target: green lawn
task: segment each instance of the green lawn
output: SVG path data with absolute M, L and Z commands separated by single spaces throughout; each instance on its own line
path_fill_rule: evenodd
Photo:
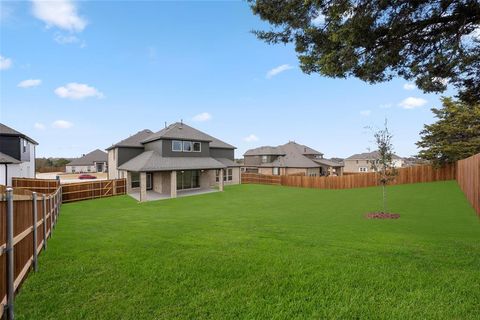
M 253 185 L 227 187 L 225 192 L 140 204 L 126 196 L 67 204 L 63 206 L 58 225 L 48 245 L 48 250 L 40 256 L 38 273 L 29 276 L 16 300 L 17 319 L 295 319 L 332 318 L 345 319 L 480 319 L 480 222 L 454 181 L 389 187 L 390 211 L 402 214 L 399 220 L 366 220 L 363 213 L 380 209 L 381 190 L 377 188 L 346 190 L 322 190 Z

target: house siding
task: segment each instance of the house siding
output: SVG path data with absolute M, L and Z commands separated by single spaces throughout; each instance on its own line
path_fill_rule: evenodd
M 220 148 L 210 148 L 210 156 L 214 158 L 225 158 L 229 159 L 233 161 L 234 159 L 234 149 Z
M 14 158 L 18 160 L 21 160 L 20 147 L 20 139 L 17 135 L 17 137 L 7 136 L 1 136 L 0 151 L 1 152 Z

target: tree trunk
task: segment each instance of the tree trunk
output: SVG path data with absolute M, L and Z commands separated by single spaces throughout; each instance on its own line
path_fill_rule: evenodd
M 382 185 L 383 201 L 383 213 L 386 213 L 386 185 L 384 184 Z

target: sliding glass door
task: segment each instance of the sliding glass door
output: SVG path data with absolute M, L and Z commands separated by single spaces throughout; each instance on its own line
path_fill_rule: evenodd
M 184 171 L 177 171 L 177 190 L 182 190 L 186 189 L 199 188 L 200 186 L 200 171 L 198 170 L 186 170 Z

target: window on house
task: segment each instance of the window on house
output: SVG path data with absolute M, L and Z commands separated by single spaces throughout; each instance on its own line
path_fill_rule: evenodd
M 367 167 L 360 167 L 359 170 L 359 172 L 367 172 L 368 171 Z
M 23 147 L 23 151 L 25 154 L 26 151 L 27 143 L 26 139 L 22 139 Z
M 172 142 L 172 151 L 181 152 L 182 150 L 182 141 L 174 140 Z
M 263 155 L 261 160 L 263 164 L 264 163 L 267 163 L 268 161 L 268 156 L 267 155 Z
M 193 148 L 192 143 L 191 141 L 183 141 L 183 152 L 192 152 Z
M 199 142 L 193 142 L 193 151 L 196 152 L 201 152 L 201 143 Z
M 75 173 L 76 169 L 75 166 L 71 166 L 73 167 L 70 169 L 72 169 L 72 173 Z
M 279 175 L 279 168 L 278 167 L 274 167 L 272 170 L 273 175 Z
M 140 173 L 138 172 L 131 172 L 131 186 L 132 188 L 136 188 L 140 187 Z
M 356 160 L 356 164 L 360 163 L 358 162 L 360 161 Z
M 227 179 L 228 181 L 232 181 L 233 177 L 233 169 L 229 168 L 231 169 L 227 169 Z
M 216 180 L 216 182 L 220 182 L 219 181 L 220 170 L 216 169 L 218 170 L 215 170 Z

